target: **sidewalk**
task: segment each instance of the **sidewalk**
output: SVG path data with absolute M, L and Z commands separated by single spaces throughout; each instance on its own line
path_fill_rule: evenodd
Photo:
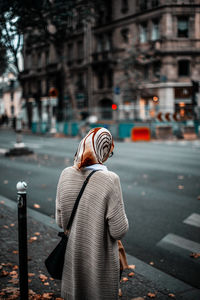
M 54 299 L 61 300 L 60 295 L 60 281 L 54 280 L 49 276 L 44 265 L 44 260 L 47 256 L 50 250 L 53 249 L 59 240 L 57 236 L 58 228 L 53 219 L 34 210 L 28 208 L 28 261 L 29 283 L 29 299 Z M 135 270 L 125 270 L 122 276 L 123 280 L 121 283 L 122 295 L 119 299 L 125 300 L 164 299 L 200 300 L 200 290 L 194 288 L 172 277 L 133 257 L 128 255 L 128 263 L 136 266 Z M 1 245 L 0 260 L 0 299 L 19 299 L 18 270 L 18 242 L 17 219 L 17 203 L 10 200 L 0 195 L 0 226 L 1 230 L 0 241 Z

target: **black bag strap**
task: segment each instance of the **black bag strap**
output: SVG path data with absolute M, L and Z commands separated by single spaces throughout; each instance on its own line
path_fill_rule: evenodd
M 83 184 L 83 185 L 79 193 L 74 205 L 69 221 L 67 225 L 66 232 L 68 232 L 72 224 L 77 208 L 82 195 L 86 186 L 89 181 L 90 177 L 97 171 L 99 170 L 93 170 L 87 177 Z

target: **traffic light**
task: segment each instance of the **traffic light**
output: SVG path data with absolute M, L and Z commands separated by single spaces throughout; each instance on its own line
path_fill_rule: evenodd
M 157 96 L 153 96 L 153 98 L 152 99 L 154 103 L 158 103 L 159 101 L 159 97 Z
M 112 104 L 112 110 L 117 110 L 117 105 L 116 104 Z
M 58 90 L 55 88 L 50 88 L 49 92 L 49 96 L 52 97 L 57 97 L 58 95 Z

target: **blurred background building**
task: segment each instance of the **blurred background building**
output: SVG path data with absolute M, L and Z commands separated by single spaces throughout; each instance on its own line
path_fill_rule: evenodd
M 170 120 L 178 118 L 184 120 L 192 120 L 199 117 L 200 98 L 199 93 L 200 71 L 200 0 L 134 0 L 114 0 L 112 1 L 102 1 L 103 5 L 99 7 L 99 16 L 92 22 L 84 22 L 79 18 L 69 18 L 68 26 L 72 28 L 72 33 L 69 39 L 65 41 L 64 50 L 61 61 L 56 52 L 55 47 L 50 43 L 38 43 L 30 47 L 25 38 L 23 51 L 24 59 L 24 70 L 21 75 L 21 79 L 23 90 L 23 97 L 27 102 L 30 121 L 41 119 L 45 121 L 51 116 L 55 116 L 59 122 L 73 119 L 74 114 L 69 84 L 70 79 L 74 95 L 75 107 L 83 119 L 90 115 L 96 115 L 99 120 L 135 120 L 144 121 L 157 118 L 161 121 L 166 118 Z M 59 64 L 62 60 L 66 81 L 62 81 Z

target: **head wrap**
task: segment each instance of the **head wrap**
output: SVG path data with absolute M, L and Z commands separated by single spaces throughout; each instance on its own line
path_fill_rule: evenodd
M 105 128 L 100 128 L 102 127 L 98 128 L 95 128 L 89 131 L 87 135 L 83 138 L 79 144 L 78 149 L 75 155 L 74 162 L 74 167 L 77 169 L 95 164 L 101 164 L 107 160 L 114 147 L 113 139 L 111 133 Z

